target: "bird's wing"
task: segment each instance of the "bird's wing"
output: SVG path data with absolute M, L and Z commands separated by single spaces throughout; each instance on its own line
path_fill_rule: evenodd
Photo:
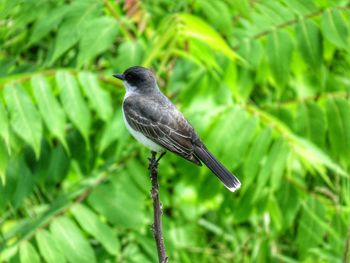
M 167 101 L 165 97 L 161 97 L 157 99 L 145 98 L 139 95 L 131 95 L 124 100 L 123 107 L 126 120 L 133 129 L 140 132 L 148 138 L 166 149 L 179 155 L 188 160 L 200 165 L 202 164 L 194 154 L 193 142 L 199 139 L 193 128 L 182 115 L 171 103 Z

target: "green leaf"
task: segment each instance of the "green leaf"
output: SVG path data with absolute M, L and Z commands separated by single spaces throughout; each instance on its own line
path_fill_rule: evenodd
M 59 245 L 62 252 L 68 261 L 72 263 L 81 262 L 91 263 L 96 262 L 96 258 L 94 252 L 92 248 L 88 242 L 83 236 L 80 230 L 77 226 L 73 221 L 66 217 L 59 217 L 53 221 L 50 227 L 51 232 L 53 237 Z
M 315 5 L 313 1 L 295 0 L 284 0 L 283 2 L 292 10 L 293 10 L 299 14 L 300 15 L 302 15 L 310 13 L 317 11 L 317 7 Z
M 3 182 L 5 182 L 5 172 L 8 164 L 9 154 L 4 142 L 3 141 L 0 137 L 0 184 Z M 0 203 L 0 209 L 1 207 L 1 201 Z
M 111 17 L 98 17 L 100 18 L 93 19 L 86 24 L 85 29 L 80 41 L 77 62 L 78 68 L 85 64 L 89 62 L 94 58 L 109 48 L 113 43 L 116 39 L 118 32 L 118 25 L 117 20 Z
M 286 166 L 286 160 L 289 153 L 289 149 L 284 139 L 280 138 L 273 142 L 270 151 L 267 156 L 264 163 L 261 165 L 261 169 L 257 180 L 258 181 L 255 194 L 255 198 L 257 198 L 267 182 L 270 181 L 272 191 L 276 190 L 280 187 L 283 174 L 284 170 Z
M 62 263 L 66 262 L 65 258 L 61 255 L 63 254 L 57 242 L 51 234 L 47 230 L 41 229 L 43 230 L 38 231 L 36 235 L 36 241 L 38 245 L 41 254 L 45 261 L 49 263 Z
M 350 149 L 350 123 L 349 119 L 350 109 L 350 103 L 343 99 L 336 99 L 330 98 L 327 102 L 328 129 L 329 130 L 328 135 L 331 150 L 334 156 L 339 158 L 345 163 L 349 163 Z
M 312 21 L 308 20 L 300 20 L 296 27 L 296 32 L 299 49 L 304 60 L 308 64 L 313 68 L 319 69 L 322 63 L 322 41 L 320 31 L 316 25 Z
M 30 98 L 23 90 L 23 86 L 16 84 L 8 84 L 5 88 L 4 93 L 6 102 L 9 109 L 10 114 L 11 118 L 11 125 L 13 129 L 18 135 L 21 138 L 27 143 L 33 147 L 36 157 L 39 159 L 42 134 L 42 128 L 41 117 L 32 102 Z
M 210 47 L 215 50 L 219 51 L 230 59 L 234 60 L 238 57 L 236 53 L 231 49 L 225 41 L 212 27 L 199 17 L 189 14 L 182 13 L 182 14 L 177 15 L 177 19 L 179 19 L 183 24 L 180 31 L 181 35 L 186 38 L 195 39 L 202 42 Z
M 20 252 L 20 262 L 23 263 L 40 263 L 40 259 L 33 245 L 30 243 L 26 241 L 21 244 L 19 254 Z
M 285 182 L 280 185 L 280 188 L 278 192 L 276 192 L 276 197 L 279 204 L 279 206 L 283 208 L 283 229 L 289 229 L 295 221 L 295 217 L 296 217 L 300 207 L 301 203 L 301 199 L 299 198 L 299 194 L 295 186 L 290 183 L 286 182 Z
M 62 20 L 68 10 L 68 6 L 61 6 L 57 8 L 52 8 L 49 13 L 48 13 L 44 16 L 39 18 L 35 23 L 33 27 L 33 31 L 31 33 L 29 42 L 29 46 L 37 42 L 47 35 L 48 33 L 56 28 Z
M 348 29 L 346 25 L 347 22 L 344 19 L 341 14 L 337 9 L 333 8 L 334 9 L 329 9 L 324 12 L 322 16 L 322 29 L 323 33 L 328 41 L 335 45 L 337 47 L 346 50 L 349 48 L 348 33 Z
M 97 1 L 89 0 L 84 1 L 80 0 L 81 1 L 74 1 L 69 7 L 65 17 L 66 18 L 60 26 L 58 31 L 53 53 L 49 60 L 49 64 L 51 64 L 57 60 L 61 56 L 70 48 L 77 43 L 83 34 L 87 34 L 87 32 L 82 30 L 89 21 L 100 13 L 101 9 L 101 2 Z
M 329 186 L 333 187 L 333 184 L 330 179 L 328 174 L 326 173 L 325 168 L 326 167 L 338 174 L 344 176 L 348 176 L 348 173 L 337 163 L 332 160 L 327 154 L 317 147 L 312 143 L 300 137 L 294 137 L 293 147 L 293 151 L 301 158 L 301 160 L 308 169 L 315 169 L 319 174 L 325 181 Z
M 31 82 L 34 96 L 36 100 L 42 117 L 46 125 L 52 134 L 59 139 L 68 151 L 68 147 L 65 139 L 65 135 L 66 121 L 64 112 L 53 94 L 51 87 L 48 83 L 43 77 L 39 76 L 33 77 Z
M 23 199 L 27 197 L 32 191 L 34 186 L 34 177 L 32 173 L 29 169 L 24 160 L 20 159 L 19 159 L 10 166 L 8 170 L 8 173 L 12 173 L 12 175 L 7 174 L 9 175 L 6 176 L 11 176 L 16 179 L 16 188 L 14 189 L 13 196 L 12 200 L 13 200 L 14 207 L 17 208 L 23 203 Z
M 246 155 L 249 146 L 258 126 L 258 119 L 256 116 L 252 116 L 254 117 L 249 118 L 240 129 L 240 130 L 235 139 L 235 143 L 234 144 L 233 149 L 236 149 L 237 158 L 239 161 L 243 161 Z M 227 153 L 228 153 L 233 150 L 232 149 L 229 151 L 228 149 Z
M 7 148 L 8 153 L 11 154 L 10 141 L 9 123 L 8 116 L 7 112 L 2 104 L 0 102 L 0 136 L 4 141 Z
M 337 105 L 342 119 L 342 124 L 344 132 L 344 135 L 343 142 L 345 146 L 345 151 L 343 155 L 341 157 L 342 162 L 343 160 L 344 166 L 350 167 L 350 158 L 347 157 L 350 156 L 350 117 L 349 119 L 350 113 L 350 102 L 347 100 L 343 98 L 339 98 L 336 102 Z
M 291 59 L 293 48 L 293 44 L 289 35 L 285 30 L 276 30 L 272 33 L 268 35 L 266 47 L 266 53 L 269 65 L 272 71 L 275 80 L 275 84 L 280 90 L 287 82 L 289 76 Z
M 322 238 L 321 238 L 324 234 L 326 230 L 323 225 L 319 223 L 319 220 L 323 221 L 325 218 L 325 209 L 322 203 L 313 198 L 309 198 L 307 202 L 303 204 L 303 207 L 297 231 L 297 237 L 296 241 L 298 248 L 299 253 L 302 257 L 305 256 L 310 248 L 316 247 L 322 242 Z M 317 220 L 314 219 L 317 218 Z
M 79 80 L 82 87 L 91 104 L 92 108 L 97 112 L 101 119 L 107 122 L 111 119 L 113 112 L 112 104 L 110 94 L 100 86 L 96 75 L 89 73 L 83 72 L 79 74 Z
M 230 11 L 228 6 L 229 5 L 224 2 L 212 0 L 213 1 L 205 0 L 201 0 L 195 3 L 199 6 L 201 10 L 205 15 L 208 19 L 211 25 L 215 26 L 218 30 L 226 35 L 230 35 L 233 31 L 232 22 Z
M 322 109 L 318 104 L 309 102 L 305 104 L 305 103 L 301 102 L 298 106 L 298 115 L 296 124 L 297 126 L 298 133 L 303 136 L 312 141 L 320 147 L 323 148 L 325 143 L 326 129 L 326 117 L 325 113 Z
M 272 191 L 277 190 L 283 182 L 282 181 L 282 176 L 284 175 L 284 171 L 286 166 L 288 156 L 290 151 L 288 146 L 286 142 L 283 140 L 279 140 L 278 149 L 278 154 L 276 157 L 272 166 L 272 172 L 270 176 L 271 187 Z
M 123 71 L 128 68 L 135 65 L 141 65 L 144 57 L 144 49 L 142 40 L 138 39 L 140 40 L 128 41 L 123 41 L 118 47 L 117 57 L 116 58 L 113 62 L 114 67 L 119 70 Z
M 54 183 L 58 183 L 62 182 L 62 181 L 68 173 L 70 164 L 72 160 L 67 155 L 63 148 L 64 147 L 57 147 L 53 148 L 51 153 L 50 158 L 46 172 L 48 177 L 46 178 L 47 182 Z
M 6 169 L 5 186 L 5 195 L 8 203 L 11 201 L 12 207 L 16 208 L 20 207 L 23 203 L 24 199 L 32 192 L 34 185 L 34 177 L 32 173 L 23 159 L 23 156 L 20 156 L 9 159 Z
M 242 41 L 238 50 L 238 54 L 243 57 L 243 59 L 249 63 L 248 65 L 254 69 L 258 68 L 260 64 L 262 56 L 263 51 L 260 43 L 256 40 L 247 39 Z
M 268 211 L 272 220 L 273 226 L 277 231 L 280 231 L 283 227 L 283 218 L 281 209 L 275 197 L 272 195 L 269 199 L 267 209 L 268 207 Z M 284 209 L 283 207 L 282 209 Z
M 316 103 L 308 102 L 306 105 L 307 107 L 309 119 L 310 119 L 311 127 L 310 126 L 312 137 L 311 135 L 310 139 L 315 142 L 318 146 L 323 147 L 325 142 L 325 138 L 327 126 L 326 114 L 322 107 Z
M 344 130 L 342 117 L 338 108 L 336 102 L 333 98 L 330 98 L 327 102 L 327 106 L 328 128 L 328 135 L 332 152 L 334 156 L 339 157 L 339 155 L 342 155 L 345 151 L 346 143 L 344 146 L 344 138 L 345 132 Z
M 272 139 L 272 134 L 271 129 L 270 127 L 266 127 L 263 131 L 260 132 L 254 143 L 250 149 L 248 154 L 244 162 L 244 181 L 246 186 L 249 186 L 253 181 L 254 183 L 256 175 L 260 169 L 261 163 L 261 161 L 264 157 L 267 151 L 269 146 Z
M 143 207 L 142 203 L 145 197 L 136 186 L 134 182 L 130 181 L 129 174 L 118 172 L 118 179 L 112 184 L 108 184 L 102 185 L 95 189 L 88 199 L 90 205 L 100 213 L 104 215 L 112 223 L 124 227 L 137 228 L 145 222 L 145 218 L 143 216 Z M 133 214 L 128 211 L 134 211 L 138 213 L 138 217 Z
M 87 144 L 88 143 L 88 139 L 91 120 L 90 113 L 86 103 L 83 98 L 78 85 L 75 79 L 72 75 L 67 72 L 58 72 L 56 75 L 56 82 L 60 89 L 60 98 L 64 109 L 69 118 L 76 127 L 80 132 L 84 138 Z
M 109 121 L 104 130 L 99 144 L 99 152 L 103 152 L 110 144 L 123 136 L 124 136 L 125 132 L 124 127 L 124 123 L 121 110 L 118 110 L 115 114 L 113 120 Z
M 117 235 L 112 233 L 114 232 L 107 224 L 103 223 L 99 220 L 98 216 L 87 207 L 80 204 L 77 204 L 71 208 L 71 211 L 78 222 L 83 229 L 90 234 L 103 245 L 108 252 L 113 255 L 117 255 L 120 249 L 120 245 L 119 241 L 116 236 Z

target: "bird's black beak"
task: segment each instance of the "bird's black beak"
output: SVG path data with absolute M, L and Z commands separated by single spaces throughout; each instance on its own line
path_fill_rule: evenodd
M 113 74 L 113 77 L 117 78 L 123 81 L 124 80 L 125 80 L 124 74 L 120 74 L 116 73 L 118 74 Z

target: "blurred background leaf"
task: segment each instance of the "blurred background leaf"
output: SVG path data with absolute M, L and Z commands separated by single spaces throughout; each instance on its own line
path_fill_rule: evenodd
M 0 262 L 156 262 L 157 256 L 151 229 L 152 207 L 149 195 L 150 185 L 147 168 L 148 150 L 131 138 L 124 126 L 121 111 L 124 89 L 111 75 L 134 65 L 149 66 L 157 76 L 159 87 L 187 117 L 208 147 L 242 182 L 242 188 L 234 194 L 228 192 L 206 168 L 199 168 L 169 153 L 160 164 L 160 192 L 164 210 L 164 236 L 171 262 L 345 262 L 349 261 L 350 219 L 350 83 L 349 79 L 350 63 L 350 7 L 348 1 L 340 0 L 217 1 L 211 0 L 190 1 L 90 0 L 57 1 L 31 0 L 0 0 Z

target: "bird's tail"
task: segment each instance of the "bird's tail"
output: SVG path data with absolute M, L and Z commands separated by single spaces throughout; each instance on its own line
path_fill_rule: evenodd
M 231 173 L 207 150 L 205 146 L 197 146 L 194 150 L 195 155 L 217 176 L 228 189 L 232 192 L 240 188 L 241 184 L 239 180 Z

